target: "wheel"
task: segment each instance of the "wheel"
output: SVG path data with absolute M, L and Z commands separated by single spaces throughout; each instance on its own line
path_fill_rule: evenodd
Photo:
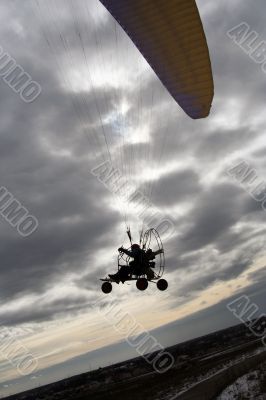
M 112 284 L 109 282 L 104 282 L 102 285 L 101 290 L 102 288 L 103 293 L 108 294 L 112 291 Z
M 139 278 L 136 283 L 136 287 L 140 290 L 142 291 L 146 290 L 148 286 L 148 282 L 146 278 Z
M 168 287 L 168 282 L 164 279 L 160 279 L 157 283 L 157 288 L 161 291 L 165 291 Z

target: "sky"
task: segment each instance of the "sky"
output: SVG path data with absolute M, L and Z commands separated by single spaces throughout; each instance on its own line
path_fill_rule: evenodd
M 231 300 L 246 294 L 258 307 L 261 314 L 265 309 L 265 224 L 266 216 L 261 197 L 251 193 L 266 177 L 264 154 L 266 147 L 264 97 L 266 86 L 266 70 L 262 65 L 263 53 L 253 52 L 266 38 L 264 2 L 197 0 L 208 42 L 214 75 L 215 94 L 210 116 L 203 120 L 192 121 L 173 100 L 138 51 L 104 8 L 97 0 L 68 0 L 55 2 L 0 0 L 0 46 L 40 86 L 41 91 L 34 101 L 28 103 L 0 77 L 1 158 L 0 163 L 1 184 L 39 223 L 30 235 L 24 235 L 1 214 L 0 223 L 0 318 L 2 343 L 23 348 L 36 364 L 35 370 L 23 377 L 16 358 L 2 346 L 0 353 L 0 392 L 2 396 L 101 366 L 137 356 L 136 351 L 125 343 L 125 336 L 116 330 L 104 311 L 110 300 L 137 321 L 139 331 L 149 331 L 164 347 L 239 323 L 226 307 Z M 114 167 L 135 187 L 150 196 L 151 208 L 160 211 L 160 218 L 168 218 L 174 224 L 170 234 L 164 237 L 166 265 L 165 274 L 170 286 L 166 292 L 159 292 L 154 285 L 141 294 L 133 285 L 116 285 L 110 297 L 103 296 L 99 279 L 116 270 L 117 247 L 128 246 L 125 222 L 131 223 L 133 237 L 137 240 L 140 222 L 131 204 L 125 204 L 92 173 L 111 156 Z M 244 162 L 257 178 L 252 182 L 240 182 L 232 172 L 232 167 Z M 244 40 L 251 31 L 252 35 L 242 48 L 236 40 Z M 232 31 L 239 24 L 246 33 Z

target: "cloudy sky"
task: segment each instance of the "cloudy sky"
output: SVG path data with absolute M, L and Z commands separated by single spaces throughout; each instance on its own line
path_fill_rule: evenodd
M 23 237 L 2 215 L 0 221 L 1 253 L 0 307 L 1 337 L 23 347 L 38 361 L 38 369 L 21 380 L 21 374 L 15 360 L 2 348 L 0 355 L 1 395 L 20 390 L 136 355 L 132 349 L 125 347 L 122 335 L 114 329 L 99 306 L 105 297 L 101 294 L 99 279 L 116 270 L 117 247 L 128 245 L 125 230 L 125 221 L 132 221 L 132 233 L 136 241 L 140 223 L 131 205 L 123 203 L 90 172 L 111 157 L 113 164 L 134 186 L 150 196 L 153 208 L 172 221 L 175 229 L 165 238 L 166 276 L 170 286 L 167 292 L 159 292 L 152 286 L 144 293 L 138 292 L 133 284 L 116 286 L 110 298 L 133 316 L 141 329 L 152 331 L 164 346 L 237 323 L 226 309 L 227 302 L 245 293 L 264 310 L 265 259 L 264 254 L 266 214 L 260 201 L 249 193 L 266 180 L 265 147 L 265 113 L 266 71 L 262 67 L 263 53 L 250 55 L 266 38 L 264 0 L 231 2 L 222 0 L 217 4 L 210 0 L 197 0 L 208 41 L 214 74 L 215 96 L 210 116 L 204 120 L 193 121 L 187 117 L 166 91 L 127 37 L 97 0 L 62 1 L 0 0 L 1 48 L 41 86 L 41 92 L 34 102 L 27 103 L 0 77 L 1 184 L 38 220 L 38 227 L 31 235 Z M 242 160 L 255 171 L 257 178 L 253 183 L 241 183 L 226 171 Z M 245 22 L 246 33 L 255 32 L 244 48 L 238 45 L 226 32 Z M 246 40 L 241 31 L 236 38 Z

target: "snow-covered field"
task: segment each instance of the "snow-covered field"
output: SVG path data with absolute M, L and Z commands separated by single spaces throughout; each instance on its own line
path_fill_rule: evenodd
M 238 379 L 231 385 L 226 388 L 221 394 L 221 395 L 217 397 L 217 400 L 247 400 L 245 399 L 254 400 L 266 400 L 265 382 L 266 378 L 266 363 L 263 363 L 259 368 L 249 373 L 244 375 Z
M 216 400 L 266 400 L 266 363 L 266 362 L 262 364 L 255 370 L 238 379 L 234 384 L 229 386 Z M 153 400 L 171 400 L 189 389 L 195 385 L 216 374 L 226 369 L 242 360 L 251 356 L 265 351 L 265 349 L 261 348 L 244 355 L 237 357 L 233 360 L 229 360 L 215 368 L 212 368 L 204 374 L 200 374 L 196 376 L 193 376 L 183 381 L 181 385 L 177 387 L 175 386 L 171 387 L 171 385 L 167 391 L 158 392 L 156 398 Z M 262 390 L 263 384 L 265 387 L 265 393 L 262 395 Z

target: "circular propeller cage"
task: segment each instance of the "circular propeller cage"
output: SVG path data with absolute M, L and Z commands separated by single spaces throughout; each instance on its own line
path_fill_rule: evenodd
M 157 230 L 153 228 L 147 230 L 144 234 L 141 235 L 140 240 L 140 247 L 146 252 L 149 248 L 154 252 L 160 251 L 160 252 L 153 261 L 156 263 L 153 269 L 154 275 L 153 280 L 158 280 L 163 276 L 165 267 L 165 259 L 163 245 L 162 241 L 159 234 Z M 129 265 L 131 258 L 124 253 L 120 252 L 118 256 L 118 271 L 122 265 Z M 131 248 L 127 249 L 130 250 Z

